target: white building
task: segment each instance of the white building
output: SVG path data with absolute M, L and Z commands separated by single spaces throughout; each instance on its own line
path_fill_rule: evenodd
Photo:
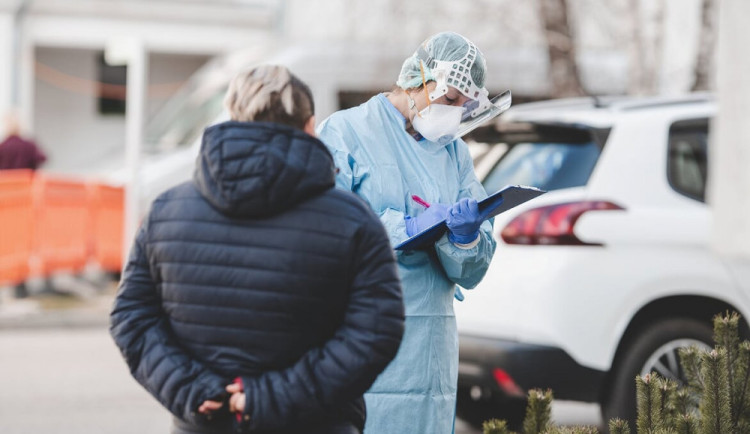
M 0 0 L 0 115 L 12 107 L 17 107 L 25 129 L 37 139 L 49 156 L 46 169 L 57 172 L 82 173 L 90 171 L 90 166 L 112 154 L 122 154 L 125 141 L 125 72 L 123 67 L 109 65 L 103 54 L 116 52 L 119 46 L 134 42 L 141 44 L 147 54 L 147 99 L 143 104 L 146 118 L 177 90 L 181 84 L 209 59 L 216 55 L 266 41 L 278 34 L 283 2 L 272 0 L 213 0 Z
M 142 125 L 159 123 L 167 133 L 179 121 L 199 130 L 213 120 L 221 105 L 221 87 L 201 85 L 200 81 L 227 82 L 236 68 L 267 59 L 287 64 L 314 89 L 319 120 L 344 105 L 393 86 L 401 63 L 425 37 L 443 30 L 457 31 L 475 42 L 488 61 L 487 86 L 492 94 L 511 88 L 516 100 L 543 98 L 549 94 L 547 44 L 537 1 L 487 0 L 460 2 L 453 0 L 209 0 L 0 0 L 0 113 L 17 106 L 27 133 L 35 137 L 49 156 L 46 171 L 76 175 L 114 173 L 120 181 L 140 179 L 141 187 L 132 185 L 128 192 L 129 223 L 137 221 L 136 197 L 151 198 L 170 183 L 190 177 L 187 168 L 195 157 L 184 149 L 196 141 L 168 143 L 163 149 L 181 147 L 180 164 L 171 164 L 172 172 L 152 165 L 147 171 L 140 158 L 142 146 L 150 139 Z M 577 56 L 583 86 L 592 94 L 619 94 L 627 92 L 633 57 L 633 35 L 640 34 L 641 48 L 638 64 L 651 65 L 660 93 L 681 93 L 690 88 L 700 26 L 700 0 L 640 1 L 641 9 L 633 13 L 630 0 L 613 0 L 605 4 L 592 0 L 569 0 L 569 19 L 575 32 Z M 196 77 L 194 73 L 212 57 L 242 50 L 256 51 L 255 57 L 232 56 L 235 60 Z M 177 102 L 172 101 L 172 116 L 154 114 L 192 76 Z M 203 112 L 199 117 L 184 116 L 185 110 L 173 109 L 189 100 Z M 128 72 L 119 64 L 130 58 Z M 160 177 L 160 182 L 145 181 L 149 177 Z M 210 94 L 196 92 L 204 86 Z M 125 117 L 125 98 L 130 109 Z M 656 49 L 647 42 L 659 41 Z
M 126 124 L 123 112 L 125 70 L 109 64 L 103 53 L 112 54 L 134 42 L 141 44 L 147 55 L 147 100 L 141 105 L 146 122 L 189 76 L 213 56 L 246 48 L 278 47 L 278 51 L 299 44 L 342 47 L 361 58 L 386 54 L 389 59 L 406 57 L 428 35 L 443 30 L 455 30 L 473 40 L 485 54 L 489 67 L 488 87 L 493 93 L 512 88 L 515 97 L 544 98 L 548 93 L 546 41 L 543 37 L 537 2 L 505 0 L 458 2 L 451 0 L 417 1 L 381 0 L 0 0 L 0 114 L 12 107 L 19 107 L 25 129 L 38 140 L 50 157 L 46 170 L 77 174 L 91 172 L 102 162 L 124 154 Z M 614 0 L 605 6 L 588 0 L 570 0 L 570 15 L 576 30 L 581 76 L 588 91 L 597 94 L 625 93 L 628 85 L 628 23 L 626 14 L 629 2 Z M 665 61 L 661 69 L 663 92 L 671 93 L 687 90 L 697 39 L 700 5 L 698 0 L 665 0 L 663 49 Z M 321 89 L 310 83 L 320 102 L 319 119 L 338 108 L 337 95 L 342 92 L 368 94 L 391 87 L 398 72 L 398 65 L 390 60 L 381 62 L 381 80 L 358 83 L 356 75 L 338 74 L 347 78 Z M 315 64 L 316 69 L 340 70 L 351 67 L 346 60 L 338 64 Z M 301 65 L 294 71 L 304 78 L 309 72 Z M 648 27 L 648 7 L 644 7 L 644 28 Z M 100 81 L 109 81 L 117 84 L 101 86 Z

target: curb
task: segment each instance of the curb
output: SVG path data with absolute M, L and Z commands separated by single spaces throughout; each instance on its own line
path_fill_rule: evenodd
M 11 291 L 0 289 L 0 330 L 67 328 L 96 328 L 109 327 L 109 315 L 114 298 L 114 294 L 107 293 L 84 298 L 68 296 L 33 296 L 21 299 L 14 298 Z

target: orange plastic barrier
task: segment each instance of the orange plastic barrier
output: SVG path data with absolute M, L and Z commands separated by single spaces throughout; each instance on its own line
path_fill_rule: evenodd
M 115 272 L 121 270 L 122 262 L 124 227 L 124 189 L 100 184 L 92 184 L 89 189 L 90 195 L 90 205 L 93 224 L 92 239 L 93 257 L 102 269 Z
M 31 271 L 46 277 L 56 271 L 63 270 L 75 272 L 82 271 L 87 263 L 91 224 L 91 216 L 88 205 L 88 189 L 84 183 L 61 179 L 43 175 L 36 175 L 34 188 L 35 204 L 34 249 L 36 266 Z
M 81 272 L 89 261 L 93 260 L 105 271 L 117 272 L 121 269 L 122 260 L 124 221 L 124 189 L 96 183 L 87 183 L 65 179 L 25 170 L 8 170 L 0 172 L 0 285 L 11 285 L 21 282 L 31 275 L 45 277 L 57 271 Z
M 32 188 L 33 172 L 29 170 L 8 170 L 0 172 L 0 285 L 19 283 L 27 278 L 29 271 L 29 259 L 31 255 L 32 241 Z

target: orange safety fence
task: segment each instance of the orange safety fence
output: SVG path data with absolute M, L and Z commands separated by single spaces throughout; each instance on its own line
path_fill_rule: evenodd
M 37 174 L 34 185 L 35 206 L 34 239 L 35 266 L 31 269 L 44 276 L 63 270 L 74 272 L 81 272 L 87 264 L 89 249 L 89 231 L 92 227 L 88 205 L 88 193 L 85 183 Z
M 92 214 L 93 230 L 92 237 L 93 257 L 103 270 L 115 272 L 120 271 L 123 263 L 124 211 L 124 188 L 92 183 L 90 187 L 90 207 Z
M 117 272 L 121 269 L 124 225 L 124 189 L 101 184 L 81 182 L 29 171 L 13 170 L 0 172 L 0 285 L 15 284 L 31 276 L 46 277 L 58 271 L 81 272 L 88 263 L 94 262 L 103 270 Z
M 29 259 L 31 255 L 32 243 L 32 218 L 33 214 L 32 201 L 32 188 L 33 172 L 29 170 L 9 170 L 1 172 L 0 181 L 0 286 L 7 284 L 14 284 L 25 280 L 29 271 Z

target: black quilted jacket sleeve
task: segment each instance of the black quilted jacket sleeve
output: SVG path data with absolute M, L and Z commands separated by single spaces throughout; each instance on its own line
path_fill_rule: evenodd
M 198 406 L 205 400 L 223 393 L 228 380 L 212 372 L 185 352 L 175 340 L 161 307 L 161 301 L 151 274 L 146 252 L 148 225 L 144 224 L 140 229 L 130 254 L 110 318 L 110 332 L 121 351 L 135 379 L 174 415 L 193 424 L 202 425 L 209 421 L 197 412 Z
M 336 406 L 340 402 L 361 396 L 371 385 L 380 373 L 397 354 L 404 328 L 404 311 L 401 288 L 394 257 L 385 231 L 375 215 L 369 212 L 355 237 L 351 254 L 353 275 L 350 296 L 343 323 L 332 338 L 321 347 L 310 350 L 290 368 L 266 373 L 260 376 L 242 378 L 247 400 L 242 430 L 270 430 L 292 424 Z

